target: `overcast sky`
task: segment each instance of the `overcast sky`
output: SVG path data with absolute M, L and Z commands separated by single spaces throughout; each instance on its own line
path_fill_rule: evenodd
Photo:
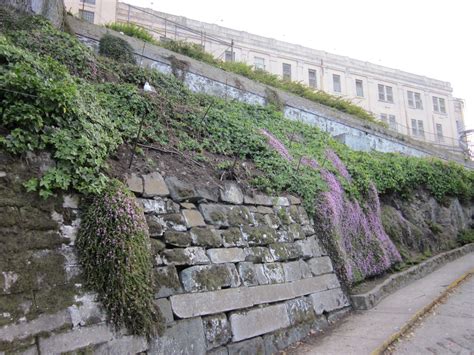
M 467 127 L 474 128 L 474 93 L 471 87 L 474 76 L 474 49 L 472 42 L 474 31 L 474 2 L 467 0 L 335 0 L 318 1 L 300 0 L 285 1 L 245 0 L 232 1 L 204 0 L 170 0 L 166 1 L 154 0 L 121 0 L 121 1 L 161 11 L 285 41 L 390 67 L 437 79 L 451 82 L 454 96 L 465 100 L 465 118 Z

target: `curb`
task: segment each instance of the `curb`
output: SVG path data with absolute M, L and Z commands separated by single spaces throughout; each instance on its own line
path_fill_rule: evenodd
M 472 252 L 474 252 L 474 242 L 461 247 L 439 254 L 417 265 L 415 265 L 406 270 L 392 275 L 383 282 L 365 293 L 355 294 L 350 295 L 353 306 L 355 310 L 368 310 L 374 307 L 384 298 L 398 290 L 415 281 L 422 278 L 448 263 Z
M 371 355 L 382 355 L 387 348 L 407 332 L 416 322 L 419 318 L 423 316 L 427 313 L 442 299 L 452 290 L 455 288 L 470 275 L 474 275 L 474 269 L 472 269 L 461 276 L 452 282 L 444 291 L 431 302 L 415 313 L 405 325 L 398 331 L 394 333 L 380 346 L 371 352 Z

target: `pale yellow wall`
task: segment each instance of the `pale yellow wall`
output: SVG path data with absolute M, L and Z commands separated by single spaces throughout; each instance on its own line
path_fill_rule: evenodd
M 64 0 L 66 11 L 70 12 L 74 15 L 78 15 L 81 9 L 82 10 L 90 11 L 94 13 L 94 24 L 104 24 L 108 23 L 115 22 L 116 16 L 117 0 L 96 0 L 95 4 L 84 3 L 80 0 Z

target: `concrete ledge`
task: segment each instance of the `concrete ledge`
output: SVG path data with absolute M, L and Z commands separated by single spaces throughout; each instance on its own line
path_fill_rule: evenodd
M 372 308 L 378 304 L 385 297 L 410 283 L 423 277 L 449 262 L 474 251 L 474 243 L 472 243 L 450 251 L 444 252 L 406 270 L 391 276 L 382 283 L 376 286 L 368 292 L 361 294 L 350 295 L 354 309 L 359 310 L 367 310 Z

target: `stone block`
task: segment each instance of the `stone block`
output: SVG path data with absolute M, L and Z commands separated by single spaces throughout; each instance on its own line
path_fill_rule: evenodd
M 264 226 L 268 225 L 266 219 L 265 220 L 265 215 L 258 213 L 252 213 L 253 225 L 256 226 Z
M 300 265 L 302 278 L 309 278 L 313 276 L 310 266 L 303 260 L 301 259 L 297 261 L 301 264 Z
M 298 206 L 298 207 L 300 222 L 303 225 L 310 225 L 311 223 L 311 221 L 306 211 L 302 206 Z
M 139 195 L 143 194 L 144 187 L 143 180 L 141 177 L 134 173 L 126 175 L 126 181 L 127 185 L 130 190 L 131 191 Z
M 214 188 L 206 186 L 200 186 L 196 188 L 197 198 L 196 200 L 199 202 L 201 201 L 214 202 L 218 202 L 219 198 L 219 189 L 216 187 Z
M 337 289 L 332 289 L 315 293 L 310 295 L 314 310 L 317 315 L 321 315 L 324 312 L 328 312 L 339 309 L 344 307 L 349 306 L 349 302 L 347 298 L 343 292 L 340 288 L 335 288 Z
M 293 206 L 289 206 L 286 210 L 290 217 L 294 222 L 299 224 L 301 223 L 300 218 L 299 209 L 298 211 L 298 206 L 297 206 L 291 205 Z
M 322 252 L 318 242 L 314 236 L 305 239 L 296 241 L 295 244 L 296 245 L 300 248 L 302 255 L 302 257 L 306 259 L 314 257 L 321 256 Z
M 270 228 L 276 229 L 280 227 L 280 221 L 278 217 L 274 214 L 268 214 L 264 216 L 265 222 Z
M 163 214 L 167 213 L 167 207 L 166 202 L 165 200 L 160 198 L 156 199 L 151 199 L 137 198 L 138 201 L 142 206 L 145 214 Z
M 288 327 L 290 322 L 285 304 L 278 304 L 262 308 L 258 308 L 243 312 L 239 312 L 231 313 L 230 318 L 229 316 L 232 332 L 232 338 L 234 342 L 254 337 L 263 334 L 271 332 L 279 329 Z
M 291 218 L 291 216 L 287 208 L 280 206 L 276 206 L 274 209 L 275 214 L 276 214 L 281 222 L 281 224 L 287 226 L 293 223 L 297 223 Z
M 180 204 L 181 207 L 185 209 L 196 209 L 196 205 L 192 203 L 191 203 L 184 202 Z
M 339 283 L 335 274 L 327 274 L 322 276 L 299 280 L 294 282 L 250 287 L 241 287 L 202 293 L 192 293 L 175 295 L 170 298 L 174 314 L 181 318 L 188 318 L 196 316 L 227 312 L 227 311 L 251 307 L 255 305 L 283 301 L 315 293 L 333 288 L 338 287 Z
M 191 200 L 195 199 L 197 195 L 195 190 L 193 186 L 186 182 L 182 181 L 175 177 L 166 177 L 165 181 L 172 199 L 175 201 L 179 202 L 187 200 Z
M 271 254 L 275 261 L 284 261 L 301 258 L 302 254 L 302 251 L 298 244 L 294 243 L 274 243 L 269 245 L 269 250 Z
M 77 194 L 73 194 L 71 195 L 64 195 L 63 200 L 62 208 L 78 209 L 79 207 L 80 198 L 79 197 Z
M 278 231 L 277 229 L 277 242 L 282 243 L 290 243 L 294 242 L 293 234 L 289 233 L 288 231 L 283 229 L 279 229 Z
M 206 247 L 218 247 L 222 245 L 222 240 L 220 235 L 214 228 L 210 227 L 203 228 L 195 227 L 190 230 L 191 239 L 193 244 L 196 245 Z
M 146 220 L 148 227 L 150 237 L 158 237 L 163 236 L 164 232 L 166 228 L 165 224 L 162 218 L 157 216 L 151 215 L 146 215 Z
M 266 195 L 261 194 L 257 194 L 255 195 L 248 200 L 252 202 L 245 202 L 245 203 L 258 205 L 269 206 L 273 206 L 273 198 Z
M 143 196 L 146 197 L 164 196 L 168 196 L 170 192 L 162 176 L 158 172 L 154 172 L 150 174 L 143 175 L 143 181 L 144 187 Z
M 164 233 L 164 241 L 168 244 L 175 246 L 182 247 L 187 247 L 191 245 L 192 241 L 191 235 L 187 232 L 179 232 L 170 230 L 165 232 Z
M 154 301 L 155 304 L 159 310 L 166 324 L 171 324 L 174 320 L 173 313 L 171 308 L 171 304 L 169 300 L 165 298 L 161 298 Z
M 275 261 L 272 255 L 267 247 L 248 247 L 250 248 L 245 248 L 244 251 L 246 255 L 246 261 L 250 261 L 256 263 L 261 263 L 265 262 L 266 263 Z
M 290 204 L 288 198 L 284 197 L 274 197 L 272 200 L 273 206 L 289 206 Z
M 229 225 L 230 226 L 235 227 L 239 227 L 245 225 L 253 224 L 254 222 L 252 215 L 246 206 L 231 206 L 228 208 L 227 217 Z
M 315 319 L 316 317 L 311 300 L 310 298 L 306 297 L 302 297 L 296 299 L 290 300 L 286 302 L 287 310 L 291 325 L 294 325 L 305 322 L 309 322 Z
M 228 355 L 228 351 L 227 347 L 220 347 L 211 350 L 207 352 L 207 355 Z
M 248 245 L 247 240 L 246 242 L 244 235 L 242 233 L 240 228 L 234 227 L 232 227 L 225 230 L 219 231 L 219 232 L 221 236 L 224 247 L 243 246 L 244 246 Z
M 246 256 L 243 249 L 239 248 L 222 248 L 218 249 L 208 249 L 207 254 L 210 259 L 212 263 L 220 264 L 221 263 L 234 263 L 244 261 Z
M 218 290 L 227 287 L 238 287 L 240 284 L 240 279 L 234 264 L 216 264 L 212 265 L 194 266 L 181 271 L 180 276 L 184 289 L 188 292 L 200 292 Z
M 203 216 L 205 221 L 210 224 L 212 224 L 218 227 L 228 227 L 229 225 L 227 216 L 229 211 L 229 207 L 225 205 L 217 204 L 200 204 L 199 209 Z
M 243 195 L 241 190 L 239 186 L 234 182 L 227 181 L 224 183 L 224 187 L 220 192 L 220 199 L 221 201 L 233 204 L 242 204 L 243 202 Z
M 225 344 L 230 340 L 231 336 L 231 332 L 230 325 L 225 314 L 223 313 L 219 314 L 205 317 L 202 318 L 203 322 L 205 336 L 208 350 L 218 347 Z
M 344 307 L 346 308 L 341 308 L 341 309 L 330 312 L 329 313 L 327 316 L 327 320 L 329 324 L 333 324 L 339 321 L 343 318 L 347 316 L 351 311 L 351 307 Z
M 255 286 L 259 284 L 257 277 L 256 268 L 258 264 L 257 265 L 252 263 L 253 262 L 242 262 L 238 264 L 237 268 L 239 272 L 240 277 L 244 286 Z
M 285 280 L 284 271 L 282 266 L 281 263 L 268 263 L 266 264 L 262 264 L 263 270 L 263 272 L 266 278 L 270 284 L 278 283 L 282 283 L 286 281 Z
M 183 214 L 186 225 L 188 228 L 197 227 L 202 227 L 206 226 L 203 217 L 199 211 L 192 209 L 184 209 L 186 210 L 182 210 L 182 215 Z
M 112 341 L 114 339 L 114 335 L 111 329 L 105 325 L 94 325 L 94 326 L 78 328 L 68 332 L 56 334 L 49 337 L 39 337 L 39 348 L 41 354 L 56 354 L 70 352 L 86 347 Z
M 310 268 L 313 275 L 315 276 L 327 273 L 329 273 L 333 272 L 333 268 L 332 263 L 329 257 L 325 256 L 326 257 L 319 257 L 313 258 L 308 260 L 307 263 Z
M 183 215 L 178 213 L 175 213 L 171 214 L 166 214 L 162 216 L 162 218 L 165 224 L 166 228 L 171 229 L 177 231 L 186 231 L 187 229 L 186 221 L 184 219 Z
M 308 224 L 309 225 L 302 225 L 302 231 L 304 232 L 307 237 L 311 236 L 315 234 L 315 230 L 314 227 Z
M 262 337 L 257 337 L 252 339 L 243 341 L 227 345 L 228 355 L 261 355 L 265 354 L 265 349 Z
M 299 261 L 295 261 L 291 262 L 284 263 L 280 264 L 282 265 L 284 273 L 285 282 L 290 282 L 302 279 L 302 273 Z
M 249 245 L 267 245 L 276 242 L 276 234 L 275 230 L 267 226 L 253 227 L 243 226 L 241 230 L 245 240 L 247 241 Z
M 191 318 L 193 319 L 179 320 L 170 327 L 166 328 L 163 334 L 153 337 L 149 342 L 149 347 L 148 354 L 175 354 L 179 355 L 198 354 L 206 354 L 206 345 L 203 324 L 201 318 Z
M 106 316 L 102 309 L 102 305 L 97 300 L 97 295 L 92 293 L 86 293 L 79 296 L 75 296 L 75 304 L 67 308 L 72 322 L 72 327 L 75 328 L 80 326 L 83 327 L 87 325 L 91 325 L 106 322 Z
M 301 324 L 280 330 L 279 330 L 270 334 L 264 335 L 265 354 L 276 354 L 282 352 L 291 345 L 301 340 L 308 335 L 311 331 L 311 324 L 307 323 L 303 323 Z
M 151 250 L 151 252 L 153 256 L 157 256 L 160 253 L 165 249 L 165 245 L 162 241 L 158 239 L 150 238 Z
M 167 297 L 172 295 L 177 294 L 182 292 L 182 288 L 179 280 L 177 271 L 175 266 L 167 266 L 155 268 L 153 274 L 154 278 L 155 292 L 155 298 Z
M 209 264 L 210 261 L 205 252 L 205 249 L 200 247 L 190 247 L 186 248 L 167 249 L 163 251 L 162 256 L 164 263 L 168 265 L 200 265 Z
M 145 337 L 135 336 L 125 336 L 118 339 L 115 339 L 104 344 L 97 346 L 93 351 L 93 355 L 104 355 L 127 354 L 136 354 L 145 352 L 148 348 L 148 344 Z
M 292 224 L 288 226 L 288 234 L 290 234 L 291 235 L 293 240 L 301 240 L 305 238 L 306 236 L 300 224 Z
M 264 206 L 258 206 L 257 208 L 257 212 L 261 214 L 274 214 L 274 212 L 272 208 Z
M 300 205 L 301 203 L 301 199 L 297 197 L 290 195 L 287 196 L 287 197 L 290 203 L 290 204 L 295 205 Z

